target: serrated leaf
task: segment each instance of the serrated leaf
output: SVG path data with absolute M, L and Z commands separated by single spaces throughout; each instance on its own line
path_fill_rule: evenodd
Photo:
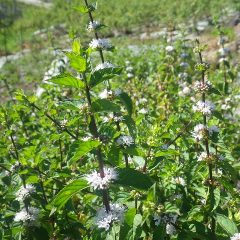
M 79 89 L 83 89 L 85 85 L 84 84 L 81 80 L 72 76 L 72 75 L 68 73 L 64 73 L 62 74 L 61 74 L 57 76 L 50 79 L 49 82 L 52 82 L 56 84 L 64 86 L 77 88 Z
M 153 183 L 150 177 L 147 175 L 133 169 L 127 168 L 123 168 L 125 169 L 118 169 L 118 178 L 116 182 L 117 183 L 124 186 L 131 187 L 138 189 L 147 190 L 151 187 Z
M 116 104 L 106 99 L 99 99 L 97 100 L 92 103 L 92 108 L 90 109 L 94 112 L 119 112 L 121 111 L 120 106 L 119 106 Z
M 238 230 L 238 229 L 235 223 L 227 217 L 226 216 L 221 214 L 217 214 L 216 221 L 217 219 L 217 222 L 223 229 L 224 230 L 230 235 L 228 236 L 232 236 L 239 231 Z
M 70 198 L 80 191 L 87 188 L 88 186 L 88 184 L 86 180 L 82 179 L 77 179 L 79 180 L 74 180 L 74 181 L 70 183 L 61 190 L 55 197 L 51 203 L 51 205 L 56 207 L 58 210 L 62 208 L 67 202 Z
M 81 73 L 85 72 L 86 71 L 87 63 L 85 58 L 79 54 L 77 54 L 73 52 L 65 52 L 66 56 L 68 57 L 70 61 L 70 65 L 77 71 Z
M 121 68 L 104 68 L 106 69 L 101 69 L 93 72 L 90 78 L 89 83 L 89 87 L 92 88 L 96 86 L 100 83 L 107 80 L 111 79 L 116 76 L 120 74 L 122 70 Z
M 71 157 L 69 161 L 72 163 L 77 161 L 83 156 L 91 151 L 97 147 L 101 144 L 99 141 L 95 140 L 91 140 L 87 141 L 77 141 L 73 143 L 70 147 L 70 154 L 69 154 Z

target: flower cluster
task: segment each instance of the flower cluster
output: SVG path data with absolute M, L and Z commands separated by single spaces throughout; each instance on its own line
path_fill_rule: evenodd
M 215 125 L 213 125 L 209 127 L 206 126 L 202 124 L 199 124 L 195 126 L 193 131 L 192 134 L 193 138 L 197 141 L 199 141 L 203 139 L 209 135 L 210 136 L 211 136 L 215 133 L 218 133 L 219 132 L 219 128 Z
M 97 49 L 100 50 L 98 49 L 104 50 L 104 49 L 108 50 L 112 48 L 112 46 L 109 40 L 108 39 L 104 39 L 105 38 L 101 39 L 94 39 L 90 42 L 89 46 L 93 49 Z
M 229 239 L 232 240 L 240 240 L 240 233 L 236 233 Z
M 95 189 L 103 189 L 107 188 L 112 181 L 117 179 L 117 173 L 115 169 L 108 167 L 104 167 L 104 177 L 101 177 L 101 174 L 99 173 L 95 170 L 91 173 L 86 175 L 85 177 L 89 184 L 91 186 Z
M 212 86 L 211 82 L 207 80 L 205 80 L 204 83 L 201 81 L 197 81 L 194 83 L 194 87 L 195 91 L 204 92 L 208 91 Z
M 108 62 L 104 62 L 104 63 L 99 64 L 95 67 L 94 71 L 97 71 L 105 69 L 114 68 L 115 67 L 112 63 Z
M 115 204 L 110 204 L 110 209 L 112 209 L 108 212 L 104 209 L 106 208 L 102 208 L 98 210 L 97 215 L 95 219 L 95 224 L 98 228 L 102 228 L 106 230 L 109 230 L 110 227 L 113 222 L 117 222 L 121 223 L 123 220 L 123 216 L 125 209 L 124 207 L 117 203 L 113 203 Z
M 211 115 L 212 113 L 215 109 L 215 105 L 210 101 L 206 101 L 204 102 L 200 100 L 200 101 L 197 102 L 196 105 L 193 106 L 193 110 L 196 112 L 200 112 L 204 115 Z
M 98 21 L 92 21 L 94 22 L 90 21 L 88 25 L 87 30 L 90 32 L 96 30 L 100 27 L 103 25 Z
M 17 191 L 16 195 L 16 199 L 19 201 L 23 201 L 28 198 L 29 198 L 31 194 L 35 191 L 35 187 L 33 185 L 29 184 L 28 184 L 24 187 L 25 186 L 21 186 L 21 188 Z
M 118 141 L 116 141 L 118 145 L 126 146 L 130 146 L 135 143 L 134 142 L 134 141 L 132 137 L 131 136 L 123 135 L 124 136 L 120 136 L 117 140 Z
M 178 185 L 185 186 L 186 184 L 185 180 L 183 179 L 185 178 L 180 177 L 176 177 L 175 179 L 174 177 L 174 182 Z
M 17 222 L 23 222 L 24 225 L 31 226 L 39 226 L 40 224 L 38 220 L 39 220 L 39 216 L 40 210 L 38 208 L 32 207 L 28 207 L 28 209 L 23 209 L 19 212 L 17 212 L 14 218 L 14 221 Z
M 154 221 L 156 226 L 159 226 L 161 223 L 166 224 L 166 232 L 168 235 L 172 235 L 176 233 L 176 229 L 173 224 L 175 224 L 177 220 L 177 215 L 173 214 L 172 214 L 161 216 L 157 214 L 154 214 Z

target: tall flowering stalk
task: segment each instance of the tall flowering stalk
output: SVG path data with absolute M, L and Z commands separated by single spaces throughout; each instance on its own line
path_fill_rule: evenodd
M 210 194 L 213 194 L 214 189 L 213 168 L 214 156 L 210 153 L 209 146 L 209 134 L 211 134 L 211 130 L 208 127 L 207 116 L 211 116 L 212 113 L 215 109 L 215 105 L 210 101 L 206 100 L 206 95 L 208 91 L 209 91 L 211 87 L 211 83 L 206 79 L 206 72 L 209 68 L 209 65 L 203 61 L 202 52 L 204 50 L 204 46 L 201 46 L 198 40 L 196 40 L 197 45 L 194 50 L 198 55 L 199 59 L 199 63 L 195 66 L 196 70 L 201 73 L 201 80 L 195 83 L 195 90 L 201 93 L 201 100 L 197 102 L 195 106 L 193 106 L 193 110 L 202 114 L 203 119 L 201 124 L 199 124 L 194 128 L 195 136 L 197 135 L 198 140 L 203 140 L 205 147 L 205 151 L 200 154 L 198 161 L 206 161 L 208 165 L 209 181 L 208 181 L 210 188 Z M 214 239 L 216 239 L 215 232 L 216 226 L 216 222 L 213 216 L 211 219 L 211 229 Z
M 111 43 L 106 39 L 102 38 L 100 38 L 98 32 L 100 28 L 104 25 L 94 19 L 92 12 L 94 9 L 88 2 L 87 0 L 84 0 L 86 8 L 88 9 L 88 13 L 90 21 L 88 25 L 88 30 L 94 32 L 95 39 L 91 40 L 90 47 L 95 48 L 97 48 L 98 51 L 100 56 L 101 62 L 95 69 L 96 70 L 111 68 L 112 68 L 116 67 L 114 65 L 108 62 L 106 62 L 104 57 L 103 50 L 106 49 L 111 49 L 112 47 Z M 107 88 L 104 92 L 103 94 L 107 96 L 113 94 L 112 90 L 111 85 L 108 79 L 107 80 Z M 128 155 L 124 152 L 125 167 L 129 167 L 128 159 Z M 116 120 L 118 121 L 115 121 L 116 125 L 118 131 L 121 132 L 120 121 Z M 115 119 L 119 119 L 119 118 L 116 113 L 113 113 Z M 116 95 L 116 96 L 122 93 L 118 93 L 116 89 L 114 94 Z

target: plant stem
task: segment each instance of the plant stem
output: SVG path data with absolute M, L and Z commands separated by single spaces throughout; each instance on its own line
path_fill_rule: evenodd
M 104 178 L 105 174 L 104 173 L 104 163 L 103 161 L 101 147 L 99 147 L 96 149 L 96 153 L 99 165 L 100 174 L 101 178 Z M 99 133 L 97 127 L 96 121 L 93 113 L 91 112 L 90 111 L 90 116 L 92 128 L 92 133 L 94 138 L 99 139 Z M 89 86 L 88 85 L 85 74 L 83 74 L 83 79 L 85 83 L 85 91 L 88 103 L 89 109 L 91 109 L 92 103 Z M 108 193 L 107 189 L 103 189 L 102 191 L 103 201 L 104 204 L 107 212 L 111 211 L 110 210 L 110 206 Z
M 208 162 L 209 179 L 210 181 L 210 191 L 213 195 L 214 188 L 213 183 L 213 166 L 211 162 L 209 160 Z M 211 229 L 213 236 L 214 239 L 216 239 L 215 230 L 216 226 L 216 222 L 214 218 L 215 217 L 211 217 Z M 210 158 L 209 143 L 208 138 L 205 138 L 205 148 L 207 155 L 208 159 Z M 202 72 L 201 70 L 201 75 L 202 79 L 201 80 L 203 86 L 205 83 L 205 70 L 203 70 Z M 206 115 L 203 114 L 203 123 L 206 128 L 207 128 L 207 119 Z M 206 102 L 206 95 L 204 91 L 202 94 L 202 100 L 205 105 Z M 199 50 L 199 55 L 200 63 L 203 64 L 203 60 L 201 52 Z

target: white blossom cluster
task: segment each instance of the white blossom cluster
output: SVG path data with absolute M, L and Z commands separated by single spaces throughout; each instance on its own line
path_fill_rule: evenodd
M 29 198 L 31 194 L 35 191 L 35 187 L 34 186 L 30 184 L 26 184 L 25 188 L 24 186 L 21 186 L 19 190 L 16 193 L 16 200 L 20 201 L 24 201 L 25 199 Z
M 178 185 L 185 186 L 186 184 L 185 180 L 183 180 L 185 179 L 181 177 L 177 177 L 173 179 L 176 184 Z
M 223 57 L 227 56 L 230 52 L 231 51 L 227 48 L 223 48 L 223 47 L 219 49 L 218 52 L 221 57 Z
M 182 97 L 183 97 L 190 94 L 191 93 L 191 89 L 187 84 L 185 81 L 184 83 L 180 84 L 181 88 L 182 88 L 178 93 L 179 96 Z
M 92 22 L 91 20 L 89 23 L 87 29 L 89 32 L 96 30 L 103 25 L 98 21 L 93 20 L 95 21 Z
M 104 177 L 102 178 L 100 174 L 95 170 L 91 173 L 86 175 L 85 178 L 88 181 L 89 185 L 95 189 L 103 189 L 107 188 L 112 181 L 116 180 L 118 175 L 115 169 L 110 167 L 104 167 Z
M 182 80 L 186 80 L 188 76 L 188 73 L 186 72 L 181 72 L 178 74 L 178 78 Z
M 21 166 L 22 165 L 18 162 L 14 164 L 10 167 L 10 171 L 13 172 L 17 171 Z
M 204 83 L 201 81 L 197 81 L 194 83 L 194 87 L 195 91 L 204 92 L 209 90 L 212 86 L 211 82 L 207 80 L 205 80 Z
M 207 129 L 207 127 L 202 124 L 199 124 L 195 126 L 193 131 L 192 133 L 193 139 L 194 137 L 196 141 L 200 141 L 201 140 L 205 137 Z
M 168 53 L 172 53 L 175 49 L 173 46 L 169 45 L 165 47 L 166 52 Z
M 204 115 L 211 115 L 214 110 L 215 110 L 215 106 L 212 102 L 207 100 L 207 101 L 204 102 L 200 100 L 200 101 L 197 102 L 196 105 L 193 106 L 193 110 L 196 112 L 200 112 Z
M 198 160 L 197 161 L 201 162 L 202 161 L 206 161 L 208 158 L 208 156 L 206 152 L 204 152 L 200 153 L 200 155 L 198 156 Z
M 126 66 L 127 77 L 129 78 L 129 79 L 134 77 L 133 71 L 133 67 L 131 65 L 129 61 L 126 61 L 127 68 Z
M 114 92 L 115 96 L 118 96 L 122 94 L 123 92 L 123 90 L 119 88 L 115 89 Z
M 31 226 L 39 226 L 40 224 L 38 220 L 39 220 L 39 216 L 40 210 L 38 208 L 32 207 L 28 207 L 28 210 L 24 209 L 23 209 L 19 212 L 17 212 L 14 218 L 14 221 L 17 222 L 23 222 L 24 225 Z
M 188 68 L 189 67 L 189 63 L 185 62 L 181 62 L 180 65 L 180 67 L 184 68 Z
M 120 136 L 117 140 L 118 141 L 116 141 L 118 145 L 126 146 L 130 146 L 135 143 L 134 142 L 134 141 L 132 137 L 131 136 L 123 135 L 124 136 Z
M 240 240 L 240 233 L 236 233 L 229 239 L 232 240 Z
M 102 99 L 106 99 L 112 97 L 113 95 L 113 91 L 112 90 L 104 89 L 103 91 L 99 93 L 99 97 Z
M 89 46 L 93 49 L 99 49 L 103 50 L 105 49 L 107 50 L 112 48 L 112 45 L 108 39 L 102 38 L 104 39 L 94 39 L 90 42 Z
M 123 216 L 125 209 L 124 207 L 117 203 L 113 203 L 115 204 L 110 204 L 110 209 L 112 209 L 108 212 L 104 209 L 106 208 L 102 208 L 98 210 L 97 215 L 95 219 L 95 224 L 98 228 L 102 228 L 106 230 L 109 230 L 110 227 L 113 222 L 117 222 L 121 223 L 123 220 Z
M 209 127 L 203 125 L 203 124 L 199 124 L 195 126 L 193 131 L 192 134 L 193 138 L 197 141 L 199 141 L 203 139 L 208 133 L 211 137 L 214 133 L 218 133 L 219 132 L 219 128 L 215 125 L 213 125 Z
M 108 114 L 108 116 L 103 117 L 103 122 L 107 123 L 108 122 L 112 120 L 115 122 L 120 122 L 124 120 L 124 117 L 122 116 L 118 116 L 113 113 L 109 113 L 111 114 Z
M 173 214 L 172 214 L 161 216 L 157 214 L 154 214 L 154 219 L 156 227 L 157 225 L 158 227 L 161 223 L 166 224 L 166 233 L 170 235 L 172 235 L 176 233 L 176 228 L 172 225 L 176 223 L 177 219 L 177 215 Z
M 94 70 L 95 71 L 103 70 L 104 69 L 115 68 L 115 65 L 109 62 L 103 62 L 105 63 L 101 63 L 96 66 Z

